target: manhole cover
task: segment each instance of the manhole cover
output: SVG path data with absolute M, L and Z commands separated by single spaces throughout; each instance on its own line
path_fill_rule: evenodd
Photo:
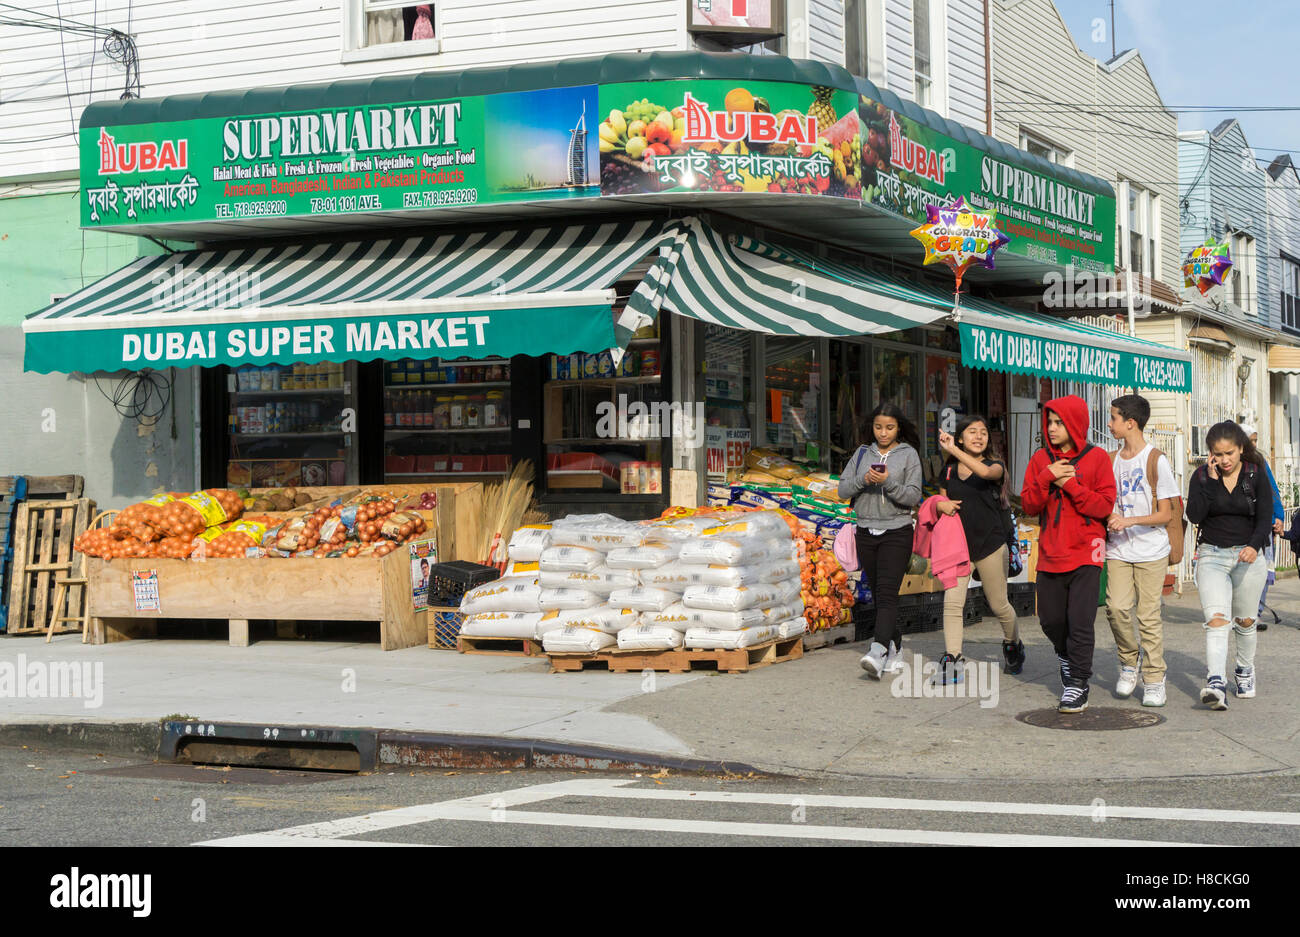
M 1151 727 L 1166 722 L 1165 718 L 1150 710 L 1098 707 L 1072 714 L 1062 713 L 1054 709 L 1035 710 L 1017 714 L 1016 719 L 1027 724 L 1043 728 L 1094 731 L 1121 730 Z

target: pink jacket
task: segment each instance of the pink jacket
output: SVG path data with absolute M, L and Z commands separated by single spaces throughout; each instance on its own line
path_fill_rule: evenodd
M 920 504 L 914 536 L 913 552 L 930 559 L 931 574 L 939 579 L 946 589 L 955 587 L 960 577 L 970 575 L 971 569 L 966 538 L 960 517 L 954 515 L 950 516 L 938 512 L 937 505 L 944 499 L 936 494 Z

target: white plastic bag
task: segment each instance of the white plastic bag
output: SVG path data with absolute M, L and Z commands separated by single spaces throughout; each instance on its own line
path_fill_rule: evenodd
M 786 598 L 775 584 L 758 584 L 753 586 L 728 587 L 695 585 L 687 587 L 683 594 L 682 603 L 689 608 L 708 609 L 723 611 L 737 611 L 757 607 L 764 607 L 783 602 Z
M 544 588 L 540 590 L 539 601 L 539 607 L 544 611 L 564 609 L 583 609 L 592 607 L 601 603 L 603 597 L 598 594 L 584 589 L 568 588 Z
M 614 590 L 609 597 L 609 604 L 636 609 L 640 611 L 661 611 L 680 599 L 679 592 L 649 586 L 638 586 L 633 588 Z
M 661 612 L 642 612 L 641 623 L 662 626 L 674 627 L 683 631 L 693 627 L 705 627 L 723 630 L 738 630 L 766 623 L 763 611 L 756 608 L 737 611 L 724 611 L 688 608 L 680 603 L 675 603 Z
M 602 519 L 580 524 L 556 524 L 552 533 L 552 544 L 558 546 L 566 545 L 582 547 L 607 552 L 614 549 L 639 547 L 645 542 L 646 528 L 641 525 L 603 515 L 596 515 Z
M 539 601 L 541 589 L 536 578 L 530 577 L 502 578 L 471 589 L 463 596 L 460 611 L 467 615 L 489 612 L 505 611 L 534 612 L 540 611 Z
M 601 596 L 607 596 L 616 589 L 633 588 L 641 583 L 637 571 L 627 570 L 612 570 L 603 565 L 591 571 L 578 571 L 560 572 L 543 570 L 540 577 L 541 587 L 545 589 L 556 589 L 567 588 L 580 589 L 595 593 Z
M 511 560 L 534 561 L 539 560 L 543 550 L 550 546 L 551 525 L 526 525 L 516 530 L 512 535 L 508 545 L 508 555 Z
M 763 581 L 776 583 L 790 580 L 799 581 L 800 575 L 800 567 L 797 561 L 789 559 L 782 559 L 767 565 L 764 569 Z
M 616 635 L 577 626 L 566 626 L 555 628 L 544 633 L 542 639 L 544 650 L 549 653 L 582 652 L 593 652 L 616 644 Z
M 680 593 L 689 585 L 701 584 L 701 567 L 688 566 L 677 561 L 673 561 L 657 568 L 639 570 L 640 580 L 643 585 L 666 589 Z
M 563 610 L 546 613 L 553 616 L 566 627 L 574 626 L 594 629 L 612 634 L 638 623 L 640 613 L 634 609 L 602 605 L 587 609 Z
M 649 542 L 637 547 L 624 547 L 611 550 L 606 557 L 606 564 L 612 569 L 642 569 L 659 568 L 677 558 L 681 547 L 680 542 Z
M 704 530 L 717 526 L 719 520 L 715 517 L 683 517 L 685 518 L 666 519 L 647 525 L 646 542 L 667 542 L 680 541 L 700 536 Z
M 584 547 L 570 546 L 552 546 L 541 552 L 540 567 L 543 572 L 592 571 L 604 564 L 604 554 L 599 551 Z
M 751 628 L 730 631 L 711 628 L 692 628 L 687 631 L 685 637 L 685 646 L 689 648 L 710 649 L 728 649 L 750 647 L 766 643 L 779 637 L 780 627 L 776 625 L 759 625 Z
M 748 566 L 736 566 L 716 564 L 710 565 L 683 564 L 682 568 L 693 577 L 691 584 L 726 586 L 737 586 L 754 584 L 767 581 L 767 566 L 762 565 Z
M 522 638 L 536 638 L 537 628 L 542 616 L 541 612 L 487 612 L 466 616 L 459 633 L 468 636 Z
M 778 604 L 764 609 L 765 623 L 778 624 L 792 618 L 803 616 L 805 610 L 802 602 L 796 601 Z
M 682 546 L 678 561 L 688 564 L 717 564 L 739 566 L 757 565 L 787 558 L 789 554 L 789 541 L 779 541 L 769 536 L 707 537 L 703 536 L 686 541 Z
M 781 638 L 788 638 L 807 633 L 808 629 L 806 619 L 799 617 L 785 621 L 779 625 L 779 634 Z
M 789 541 L 791 536 L 789 526 L 777 511 L 758 511 L 742 513 L 732 518 L 716 519 L 713 525 L 704 529 L 701 534 L 705 536 L 729 538 L 770 537 Z
M 617 638 L 619 648 L 630 650 L 653 650 L 677 648 L 682 646 L 684 639 L 683 632 L 666 626 L 639 625 L 619 631 Z

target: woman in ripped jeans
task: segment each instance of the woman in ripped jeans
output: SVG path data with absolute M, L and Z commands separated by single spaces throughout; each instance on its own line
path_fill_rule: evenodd
M 1199 528 L 1195 579 L 1206 623 L 1207 682 L 1200 700 L 1214 710 L 1227 710 L 1226 674 L 1229 624 L 1236 637 L 1235 691 L 1238 698 L 1253 698 L 1257 692 L 1254 665 L 1256 645 L 1256 619 L 1267 570 L 1264 548 L 1270 543 L 1273 510 L 1271 489 L 1255 447 L 1237 423 L 1225 420 L 1212 426 L 1207 435 L 1208 462 L 1192 475 L 1185 516 Z

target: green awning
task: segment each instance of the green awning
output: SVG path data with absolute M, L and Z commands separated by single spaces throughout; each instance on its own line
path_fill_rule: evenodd
M 660 245 L 670 243 L 677 229 L 655 220 L 499 231 L 478 231 L 366 241 L 319 241 L 188 252 L 142 258 L 57 303 L 28 316 L 25 321 L 25 369 L 42 373 L 121 369 L 441 357 L 506 357 L 516 354 L 595 352 L 614 347 L 614 284 Z
M 615 328 L 622 343 L 635 329 L 650 322 L 659 308 L 721 326 L 776 335 L 844 337 L 900 331 L 941 320 L 951 312 L 951 300 L 859 268 L 823 259 L 795 249 L 780 247 L 747 236 L 725 235 L 692 218 L 683 219 L 671 246 L 659 248 L 663 255 L 630 300 Z
M 961 339 L 963 366 L 1069 380 L 1179 392 L 1192 391 L 1192 365 L 1190 352 L 1111 331 L 1077 320 L 1014 312 L 977 299 L 964 300 L 958 325 Z

